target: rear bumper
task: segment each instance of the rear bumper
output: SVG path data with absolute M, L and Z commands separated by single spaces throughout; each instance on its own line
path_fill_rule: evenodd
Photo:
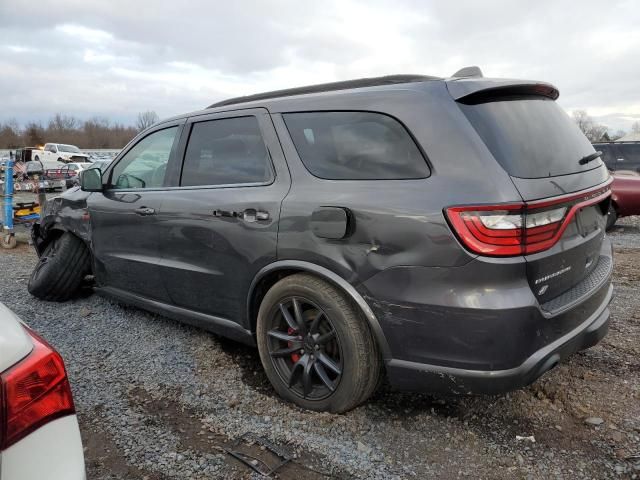
M 76 415 L 69 415 L 44 425 L 4 451 L 0 455 L 0 480 L 86 480 L 83 448 Z
M 543 305 L 539 303 L 526 279 L 525 264 L 520 259 L 504 260 L 478 259 L 463 266 L 449 269 L 422 267 L 396 267 L 379 273 L 360 286 L 360 291 L 377 317 L 389 346 L 389 354 L 385 359 L 390 384 L 400 389 L 423 391 L 442 391 L 450 393 L 497 393 L 512 390 L 529 384 L 572 353 L 596 344 L 607 333 L 610 313 L 608 307 L 612 297 L 611 279 L 613 268 L 611 244 L 606 238 L 602 245 L 598 262 L 589 275 L 571 289 Z
M 393 386 L 400 389 L 443 392 L 461 394 L 496 394 L 516 389 L 528 385 L 573 353 L 590 347 L 598 343 L 608 332 L 610 314 L 608 305 L 612 297 L 613 287 L 609 284 L 602 305 L 584 322 L 563 336 L 532 354 L 519 366 L 503 370 L 472 370 L 431 365 L 402 360 L 392 359 L 387 364 L 387 374 Z

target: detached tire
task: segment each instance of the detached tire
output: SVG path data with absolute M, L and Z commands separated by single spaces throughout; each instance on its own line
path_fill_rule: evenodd
M 261 360 L 267 376 L 279 395 L 305 409 L 338 413 L 346 412 L 368 399 L 377 387 L 381 374 L 381 360 L 375 340 L 363 315 L 346 294 L 331 284 L 309 274 L 295 274 L 280 280 L 266 293 L 259 310 L 257 324 L 257 341 Z
M 28 285 L 28 291 L 34 296 L 43 300 L 63 302 L 73 297 L 79 288 L 85 276 L 90 273 L 90 254 L 84 243 L 78 237 L 66 232 L 51 241 L 46 247 L 32 273 Z

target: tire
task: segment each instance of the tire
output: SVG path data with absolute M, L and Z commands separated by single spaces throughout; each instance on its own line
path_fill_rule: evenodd
M 606 229 L 607 231 L 611 230 L 614 226 L 617 220 L 618 216 L 617 212 L 613 204 L 610 204 L 609 209 L 607 215 L 606 225 Z
M 36 161 L 40 161 L 39 156 L 36 155 L 34 159 Z
M 362 313 L 343 292 L 331 284 L 309 274 L 294 274 L 279 281 L 266 294 L 260 306 L 257 323 L 257 341 L 261 360 L 267 376 L 279 395 L 305 409 L 338 413 L 346 412 L 368 399 L 376 389 L 381 375 L 381 361 L 376 342 Z
M 85 276 L 90 273 L 90 252 L 82 241 L 70 233 L 66 232 L 52 240 L 46 247 L 32 273 L 28 285 L 28 292 L 38 298 L 43 300 L 63 302 L 72 298 L 79 288 Z

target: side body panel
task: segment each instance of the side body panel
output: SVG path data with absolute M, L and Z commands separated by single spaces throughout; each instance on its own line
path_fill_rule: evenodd
M 178 307 L 235 321 L 248 328 L 245 306 L 251 282 L 260 269 L 276 260 L 276 250 L 281 202 L 290 188 L 289 172 L 269 115 L 263 108 L 232 113 L 207 115 L 190 118 L 183 134 L 179 157 L 183 158 L 190 127 L 193 122 L 228 119 L 238 116 L 255 116 L 273 164 L 274 178 L 270 184 L 184 187 L 172 188 L 167 191 L 159 214 L 161 259 L 159 263 L 160 276 L 163 280 L 171 303 Z
M 432 171 L 430 178 L 411 180 L 325 180 L 312 176 L 303 165 L 290 138 L 283 117 L 275 112 L 274 121 L 292 173 L 292 189 L 283 204 L 277 257 L 281 260 L 293 259 L 311 262 L 328 268 L 355 285 L 388 268 L 400 265 L 428 266 L 446 268 L 463 266 L 476 256 L 462 249 L 448 225 L 443 213 L 443 206 L 474 202 L 519 202 L 520 197 L 509 177 L 495 162 L 485 162 L 486 148 L 473 132 L 471 127 L 453 103 L 443 82 L 432 82 L 421 86 L 425 90 L 407 89 L 370 93 L 331 94 L 312 102 L 306 100 L 299 110 L 360 110 L 385 113 L 401 121 L 425 152 Z M 314 213 L 326 207 L 344 208 L 349 214 L 349 235 L 341 239 L 324 238 L 315 231 Z M 296 99 L 291 99 L 284 105 L 274 106 L 284 112 L 297 110 Z M 466 160 L 453 162 L 452 158 L 461 158 Z M 452 139 L 443 143 L 442 138 Z
M 141 216 L 135 210 L 149 208 L 160 211 L 164 192 L 160 191 L 121 192 L 114 191 L 94 194 L 89 198 L 88 207 L 92 229 L 92 248 L 94 260 L 94 274 L 99 285 L 116 287 L 136 294 L 159 300 L 167 299 L 159 272 L 160 253 L 159 249 L 162 230 L 155 215 Z
M 102 192 L 95 192 L 86 200 L 91 226 L 91 242 L 94 264 L 94 273 L 98 285 L 112 287 L 155 300 L 164 301 L 168 299 L 159 271 L 160 255 L 160 246 L 163 231 L 157 217 L 171 179 L 172 166 L 175 160 L 179 136 L 184 120 L 161 125 L 145 132 L 145 136 L 169 127 L 178 128 L 168 162 L 163 187 L 146 188 L 106 189 Z M 124 151 L 109 167 L 103 174 L 103 183 L 107 182 L 114 168 L 128 152 Z M 130 147 L 136 146 L 132 141 Z

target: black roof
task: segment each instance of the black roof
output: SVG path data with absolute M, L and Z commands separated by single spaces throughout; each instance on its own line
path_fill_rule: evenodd
M 441 80 L 440 77 L 421 75 L 414 75 L 406 74 L 404 75 L 393 75 L 378 77 L 366 78 L 312 85 L 268 92 L 233 98 L 218 102 L 211 105 L 206 108 L 213 108 L 254 101 L 307 94 L 367 87 L 419 82 Z

